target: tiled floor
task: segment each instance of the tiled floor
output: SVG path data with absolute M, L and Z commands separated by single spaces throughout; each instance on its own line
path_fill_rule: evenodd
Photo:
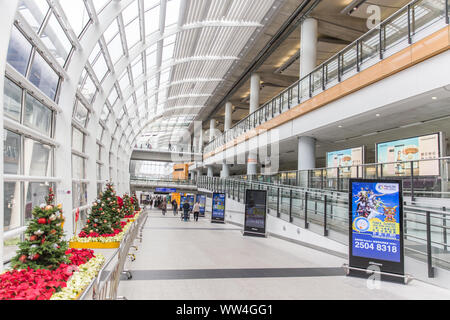
M 131 270 L 134 276 L 132 280 L 122 280 L 119 285 L 119 295 L 125 296 L 129 299 L 178 299 L 185 300 L 208 299 L 362 299 L 381 299 L 385 300 L 402 299 L 450 299 L 450 291 L 417 281 L 405 285 L 381 282 L 378 288 L 370 289 L 365 279 L 346 277 L 341 266 L 346 260 L 275 238 L 262 238 L 243 236 L 241 230 L 234 225 L 223 224 L 212 224 L 208 218 L 202 218 L 197 222 L 192 221 L 184 222 L 170 213 L 163 217 L 159 211 L 154 210 L 150 214 L 144 229 L 143 243 L 139 245 L 135 262 L 127 262 L 127 268 Z

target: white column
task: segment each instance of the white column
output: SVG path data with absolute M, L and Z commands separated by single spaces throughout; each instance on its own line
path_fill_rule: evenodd
M 2 135 L 4 134 L 3 125 L 3 103 L 4 81 L 4 77 L 6 65 L 6 60 L 11 31 L 18 3 L 18 0 L 1 0 L 0 4 L 2 11 L 0 22 L 0 73 L 2 76 L 0 83 L 0 131 Z M 3 207 L 4 201 L 4 191 L 3 174 L 4 170 L 3 166 L 4 162 L 3 155 L 3 147 L 4 141 L 3 137 L 0 141 L 0 150 L 2 150 L 0 158 L 0 173 L 1 177 L 0 190 L 0 202 Z M 3 245 L 4 211 L 2 207 L 0 211 L 0 273 L 3 269 Z
M 230 129 L 231 128 L 232 120 L 232 106 L 231 102 L 227 102 L 225 105 L 225 111 L 224 128 L 224 132 Z
M 300 79 L 307 75 L 316 67 L 317 57 L 317 50 L 318 28 L 318 21 L 313 18 L 308 18 L 303 21 L 301 27 L 301 33 L 300 56 Z
M 209 138 L 209 142 L 210 142 L 214 139 L 215 125 L 215 119 L 211 119 L 210 122 Z
M 199 133 L 199 137 L 198 142 L 199 152 L 202 152 L 203 150 L 203 129 L 202 127 Z
M 198 147 L 198 137 L 195 137 L 194 135 L 192 146 L 192 150 L 190 151 L 194 153 L 199 152 Z
M 213 167 L 214 166 L 210 165 L 208 166 L 207 167 L 207 175 L 208 177 L 212 177 L 214 176 L 213 171 Z
M 228 178 L 230 175 L 229 169 L 229 165 L 225 163 L 223 163 L 222 166 L 221 177 L 224 178 Z
M 255 111 L 259 108 L 259 103 L 260 83 L 260 78 L 259 74 L 255 73 L 254 72 L 251 76 L 250 83 L 250 105 L 249 114 L 253 113 Z
M 315 168 L 315 138 L 304 136 L 298 138 L 298 170 L 307 170 Z
M 259 108 L 259 104 L 260 82 L 260 76 L 256 73 L 251 74 L 250 87 L 250 104 L 249 115 L 255 111 Z M 247 175 L 252 176 L 257 174 L 257 150 L 253 150 L 249 152 L 247 160 Z

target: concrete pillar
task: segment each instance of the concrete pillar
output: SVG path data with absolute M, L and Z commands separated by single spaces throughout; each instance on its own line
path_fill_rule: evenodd
M 301 34 L 300 57 L 300 79 L 307 75 L 316 67 L 317 57 L 317 50 L 318 28 L 318 21 L 313 18 L 308 18 L 303 21 L 301 28 Z
M 255 111 L 259 108 L 259 103 L 260 83 L 260 75 L 256 73 L 251 74 L 250 85 L 250 105 L 249 114 L 253 113 Z
M 247 160 L 247 176 L 250 176 L 252 179 L 257 173 L 257 152 L 255 151 L 250 151 Z
M 304 136 L 298 138 L 298 170 L 307 170 L 315 168 L 315 138 Z
M 228 178 L 230 175 L 229 169 L 229 165 L 225 163 L 223 163 L 222 166 L 221 177 L 224 178 Z
M 191 151 L 195 153 L 198 152 L 198 137 L 196 137 L 194 136 L 192 145 L 192 149 Z
M 200 153 L 202 152 L 203 148 L 203 128 L 201 128 L 200 132 L 199 130 L 198 146 L 199 149 L 198 149 Z
M 209 165 L 211 166 L 207 166 L 207 175 L 208 177 L 212 177 L 214 176 L 213 171 L 213 166 Z
M 215 119 L 211 119 L 210 122 L 209 140 L 210 143 L 214 138 L 215 126 Z
M 224 132 L 230 129 L 231 128 L 232 120 L 232 106 L 231 102 L 227 102 L 225 105 L 225 111 L 224 128 Z
M 0 1 L 2 10 L 2 19 L 0 19 L 0 73 L 2 76 L 0 83 L 0 106 L 2 106 L 0 112 L 0 132 L 3 132 L 3 103 L 4 81 L 3 75 L 5 74 L 7 52 L 12 28 L 18 3 L 18 0 Z M 0 274 L 3 269 L 3 249 L 4 241 L 3 237 L 4 221 L 4 211 L 2 207 L 0 211 Z M 3 207 L 4 201 L 4 191 L 3 174 L 4 170 L 3 166 L 4 162 L 2 151 L 0 158 L 0 173 L 1 177 L 0 190 L 0 202 Z M 0 150 L 3 150 L 3 139 L 0 139 Z M 18 201 L 22 201 L 19 198 Z

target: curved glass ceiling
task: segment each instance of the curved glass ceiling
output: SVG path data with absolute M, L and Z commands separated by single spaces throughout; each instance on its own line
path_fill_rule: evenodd
M 77 99 L 74 103 L 74 119 L 79 122 L 75 116 L 93 110 L 93 106 L 101 105 L 99 118 L 102 125 L 108 127 L 110 132 L 121 132 L 129 143 L 147 140 L 150 135 L 156 144 L 165 145 L 170 141 L 177 142 L 217 89 L 227 78 L 232 67 L 243 55 L 269 15 L 274 13 L 278 0 L 124 0 L 120 1 L 94 0 L 21 0 L 19 13 L 39 37 L 61 67 L 68 71 L 72 54 L 78 48 L 92 27 L 104 31 L 98 38 L 90 53 L 78 83 Z M 100 92 L 105 92 L 106 101 L 97 101 Z

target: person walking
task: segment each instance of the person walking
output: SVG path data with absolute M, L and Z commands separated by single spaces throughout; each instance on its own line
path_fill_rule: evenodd
M 198 220 L 200 208 L 200 205 L 198 201 L 194 204 L 193 208 L 194 218 L 194 219 L 197 223 Z
M 161 204 L 161 206 L 162 214 L 165 215 L 166 213 L 167 205 L 166 201 L 163 201 Z
M 183 205 L 184 217 L 184 221 L 188 221 L 189 217 L 189 213 L 190 207 L 189 202 L 186 200 Z
M 175 199 L 172 201 L 173 215 L 175 216 L 177 213 L 178 205 L 176 200 Z

